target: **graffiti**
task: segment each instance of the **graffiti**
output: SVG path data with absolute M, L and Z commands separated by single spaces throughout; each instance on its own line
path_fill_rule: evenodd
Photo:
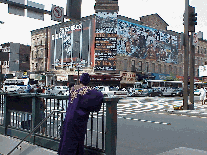
M 96 18 L 96 25 L 95 44 L 95 70 L 116 70 L 116 59 L 115 57 L 117 53 L 117 13 L 113 13 L 101 12 L 103 13 L 98 12 Z
M 179 37 L 168 34 L 165 32 L 151 28 L 141 25 L 118 19 L 118 28 L 117 33 L 118 37 L 117 42 L 117 55 L 131 56 L 143 59 L 147 59 L 163 61 L 169 63 L 177 63 L 178 51 L 178 38 Z

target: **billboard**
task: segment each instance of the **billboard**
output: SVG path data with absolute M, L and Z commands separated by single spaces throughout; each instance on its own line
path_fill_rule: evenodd
M 78 23 L 73 25 L 69 23 L 64 25 L 65 26 L 59 25 L 53 26 L 48 29 L 48 34 L 49 42 L 48 53 L 50 56 L 48 65 L 49 64 L 48 68 L 54 69 L 67 68 L 73 68 L 78 66 L 83 68 L 92 66 L 92 62 L 91 62 L 94 58 L 94 53 L 92 52 L 94 48 L 90 45 L 94 44 L 93 40 L 94 36 L 94 31 L 90 30 L 93 26 L 93 20 L 96 20 L 94 19 L 90 19 L 83 22 L 78 24 Z

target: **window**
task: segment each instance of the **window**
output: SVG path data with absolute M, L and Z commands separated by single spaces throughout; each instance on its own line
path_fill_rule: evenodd
M 149 64 L 150 63 L 146 62 L 146 66 L 145 69 L 146 67 L 146 72 L 149 72 Z
M 206 54 L 206 48 L 204 48 L 204 54 Z
M 182 63 L 182 55 L 181 53 L 178 57 L 178 63 Z
M 204 59 L 200 58 L 200 63 L 201 67 L 203 64 L 203 60 Z
M 135 60 L 132 60 L 132 66 L 135 66 Z
M 152 63 L 152 72 L 155 72 L 155 63 Z
M 169 65 L 169 74 L 172 73 L 172 67 L 173 66 Z
M 166 65 L 164 65 L 164 72 L 166 75 Z
M 29 57 L 27 56 L 25 56 L 25 61 L 29 61 Z
M 183 75 L 182 72 L 182 67 L 179 67 L 179 75 Z
M 177 68 L 178 67 L 174 66 L 174 74 L 177 75 Z
M 138 71 L 142 71 L 142 61 L 139 61 L 138 67 Z
M 124 59 L 124 71 L 127 71 L 127 59 Z
M 197 46 L 197 52 L 199 55 L 199 46 Z
M 131 71 L 133 72 L 137 71 L 135 69 L 135 60 L 132 60 L 131 65 Z
M 158 64 L 158 73 L 161 73 L 161 64 Z

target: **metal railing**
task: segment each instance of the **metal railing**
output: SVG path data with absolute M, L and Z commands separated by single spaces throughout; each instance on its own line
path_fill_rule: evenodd
M 12 136 L 49 149 L 57 151 L 59 146 L 60 136 L 61 132 L 61 128 L 64 119 L 68 101 L 68 96 L 56 96 L 41 94 L 15 94 L 1 93 L 0 104 L 0 133 L 5 135 Z M 87 127 L 87 131 L 84 144 L 85 144 L 85 151 L 91 154 L 110 154 L 116 155 L 117 125 L 117 106 L 118 98 L 104 98 L 100 112 L 94 112 L 90 114 Z M 45 116 L 45 121 L 40 126 L 39 123 L 43 120 L 40 113 L 40 106 L 36 101 L 41 98 L 43 98 L 47 107 L 44 112 Z M 61 113 L 57 111 L 65 111 Z

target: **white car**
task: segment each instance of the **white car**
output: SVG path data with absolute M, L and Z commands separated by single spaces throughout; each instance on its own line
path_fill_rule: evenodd
M 196 89 L 195 91 L 194 89 L 194 95 L 200 96 L 200 89 Z
M 66 86 L 56 86 L 47 91 L 48 94 L 57 95 L 64 95 L 64 93 L 68 90 L 70 89 Z

